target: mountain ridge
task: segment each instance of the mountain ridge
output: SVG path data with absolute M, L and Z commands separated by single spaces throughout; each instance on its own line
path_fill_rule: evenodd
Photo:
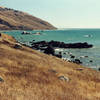
M 0 30 L 47 30 L 58 29 L 52 25 L 46 21 L 45 21 L 41 19 L 31 15 L 25 12 L 20 11 L 9 8 L 4 7 L 0 7 Z

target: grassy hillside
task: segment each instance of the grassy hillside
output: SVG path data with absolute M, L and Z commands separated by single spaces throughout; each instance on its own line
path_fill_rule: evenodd
M 10 36 L 3 34 L 2 34 L 0 38 L 0 76 L 1 80 L 0 83 L 0 100 L 100 100 L 100 73 L 91 69 L 83 67 L 79 65 L 68 62 L 65 61 L 55 57 L 47 55 L 23 46 L 20 48 L 14 48 L 16 43 L 16 40 Z M 60 76 L 63 76 L 68 78 L 67 80 L 61 79 Z
M 38 28 L 38 30 L 43 29 L 56 29 L 54 26 L 49 23 L 45 21 L 35 17 L 24 12 L 23 12 L 16 10 L 11 9 L 2 7 L 0 7 L 0 30 L 35 30 L 33 29 L 37 30 Z

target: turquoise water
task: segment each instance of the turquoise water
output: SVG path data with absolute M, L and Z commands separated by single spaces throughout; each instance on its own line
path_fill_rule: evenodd
M 83 42 L 87 42 L 94 45 L 94 47 L 93 48 L 85 49 L 63 49 L 63 52 L 69 52 L 76 56 L 76 58 L 79 58 L 83 63 L 83 65 L 96 69 L 98 69 L 100 66 L 100 29 L 67 29 L 63 30 L 52 30 L 40 31 L 41 32 L 42 35 L 34 35 L 34 33 L 39 32 L 39 31 L 29 31 L 29 32 L 33 33 L 30 35 L 21 35 L 22 31 L 19 30 L 15 31 L 4 31 L 4 33 L 14 36 L 19 42 L 28 44 L 29 46 L 30 44 L 29 42 L 33 40 L 38 41 L 46 40 L 47 41 L 53 40 L 57 41 L 61 41 L 67 43 Z M 62 56 L 65 58 L 70 59 L 71 59 L 69 55 L 67 54 Z M 88 56 L 87 58 L 83 58 L 81 57 L 80 59 L 80 56 Z M 93 60 L 93 62 L 90 62 L 90 60 Z M 86 36 L 88 35 L 91 37 Z

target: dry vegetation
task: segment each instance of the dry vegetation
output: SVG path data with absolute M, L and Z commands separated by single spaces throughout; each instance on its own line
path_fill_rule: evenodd
M 11 9 L 7 8 L 4 8 L 0 7 L 0 29 L 6 30 L 4 29 L 12 30 L 10 29 L 17 30 L 26 30 L 41 29 L 56 29 L 54 26 L 49 23 L 45 21 L 35 17 L 26 13 Z
M 83 67 L 79 65 L 67 62 L 55 57 L 46 55 L 37 51 L 31 49 L 23 46 L 22 47 L 21 49 L 17 49 L 13 48 L 16 42 L 12 37 L 5 35 L 2 34 L 1 38 L 0 36 L 0 76 L 4 81 L 3 83 L 1 80 L 0 85 L 0 100 L 100 100 L 100 73 L 91 69 Z M 58 77 L 60 76 L 63 75 L 69 78 L 69 81 L 60 80 Z M 83 68 L 83 70 L 78 70 L 78 68 Z

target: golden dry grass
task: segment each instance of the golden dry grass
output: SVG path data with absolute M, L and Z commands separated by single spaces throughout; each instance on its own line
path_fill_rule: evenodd
M 11 29 L 15 30 L 19 30 L 17 29 L 21 30 L 19 29 L 24 30 L 28 30 L 39 29 L 37 30 L 42 29 L 56 29 L 54 26 L 49 23 L 45 21 L 35 17 L 24 12 L 22 12 L 14 10 L 8 10 L 4 8 L 1 8 L 4 10 L 0 10 L 0 29 L 7 30 L 13 30 Z
M 67 62 L 55 57 L 44 54 L 26 47 L 22 46 L 22 48 L 21 49 L 17 49 L 13 48 L 16 41 L 11 37 L 6 35 L 2 35 L 0 43 L 0 77 L 3 78 L 4 82 L 0 82 L 0 100 L 100 100 L 100 73 L 91 69 L 83 67 L 79 65 Z M 69 78 L 70 79 L 69 82 L 63 81 L 57 78 L 62 75 L 63 75 Z M 83 68 L 83 70 L 81 71 L 76 69 L 78 68 Z M 55 70 L 57 73 L 51 71 L 51 70 Z

